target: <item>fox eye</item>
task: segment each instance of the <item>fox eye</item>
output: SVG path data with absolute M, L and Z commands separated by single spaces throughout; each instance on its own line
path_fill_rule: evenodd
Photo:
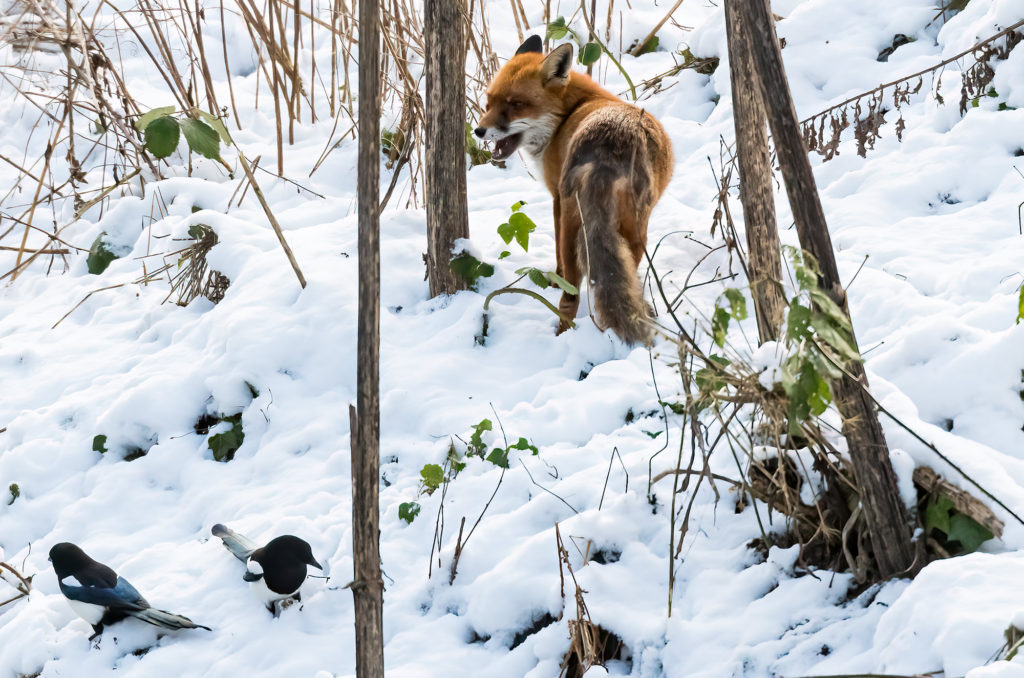
M 526 105 L 524 102 L 517 100 L 509 100 L 508 104 L 511 109 L 516 110 L 522 109 Z

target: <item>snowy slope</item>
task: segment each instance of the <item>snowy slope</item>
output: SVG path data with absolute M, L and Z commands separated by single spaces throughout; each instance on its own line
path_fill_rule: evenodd
M 349 138 L 307 179 L 330 134 L 330 120 L 299 128 L 296 146 L 286 150 L 286 174 L 324 198 L 262 174 L 260 179 L 310 284 L 301 291 L 251 191 L 239 208 L 231 200 L 237 186 L 216 164 L 200 160 L 190 178 L 180 157 L 172 177 L 91 210 L 61 236 L 85 248 L 104 230 L 129 252 L 96 278 L 79 255 L 64 275 L 38 264 L 0 292 L 0 491 L 17 482 L 22 497 L 0 505 L 0 558 L 36 576 L 31 598 L 0 608 L 0 676 L 353 676 L 350 509 L 348 404 L 354 401 L 356 292 L 355 143 Z M 518 156 L 504 170 L 484 165 L 468 173 L 472 247 L 490 262 L 506 247 L 494 231 L 517 200 L 539 225 L 527 254 L 517 250 L 478 291 L 428 301 L 421 254 L 425 249 L 424 211 L 407 207 L 405 189 L 382 215 L 381 518 L 387 671 L 397 678 L 460 675 L 512 678 L 555 676 L 569 641 L 565 622 L 545 624 L 546 616 L 575 616 L 571 589 L 562 600 L 554 525 L 559 524 L 593 620 L 619 635 L 632 652 L 632 663 L 609 666 L 610 675 L 701 678 L 792 676 L 869 672 L 1004 678 L 1024 675 L 1021 661 L 981 668 L 1002 644 L 1002 630 L 1024 611 L 1019 577 L 1024 529 L 1005 514 L 1006 533 L 980 553 L 928 566 L 915 582 L 889 582 L 850 599 L 850 575 L 796 576 L 794 550 L 773 549 L 766 560 L 746 547 L 760 533 L 752 509 L 735 515 L 728 485 L 700 489 L 677 568 L 671 618 L 668 603 L 670 480 L 647 489 L 648 473 L 674 468 L 681 421 L 661 421 L 658 399 L 674 400 L 680 391 L 672 344 L 632 351 L 581 316 L 578 330 L 555 337 L 551 314 L 526 297 L 496 297 L 486 346 L 475 346 L 484 294 L 511 281 L 518 266 L 554 267 L 549 195 Z M 873 389 L 882 402 L 1018 512 L 1024 512 L 1024 407 L 1020 398 L 1024 327 L 1014 324 L 1024 251 L 1016 220 L 1024 189 L 1019 151 L 1024 145 L 1024 55 L 1019 47 L 998 69 L 993 86 L 1014 111 L 997 111 L 994 98 L 960 118 L 953 95 L 940 107 L 925 87 L 904 110 L 906 139 L 898 144 L 890 125 L 866 159 L 848 141 L 828 164 L 812 158 L 845 281 L 861 269 L 848 293 Z M 930 0 L 781 0 L 772 4 L 800 117 L 943 59 L 1024 16 L 1021 0 L 975 0 L 943 26 Z M 723 60 L 710 78 L 685 69 L 674 86 L 643 101 L 671 134 L 676 156 L 675 178 L 650 221 L 658 271 L 686 275 L 710 242 L 719 142 L 733 137 L 721 4 L 695 0 L 682 6 L 661 33 L 661 47 Z M 155 606 L 189 616 L 215 630 L 169 633 L 154 643 L 155 631 L 130 621 L 108 630 L 97 650 L 85 640 L 91 631 L 65 604 L 45 556 L 50 545 L 68 539 L 130 580 Z M 219 521 L 262 542 L 287 531 L 306 538 L 333 577 L 309 582 L 304 602 L 273 620 L 241 579 L 241 567 L 208 532 Z M 167 281 L 136 285 L 147 254 L 175 250 L 191 224 L 209 224 L 221 238 L 209 261 L 232 280 L 222 303 L 165 304 Z M 442 492 L 419 498 L 423 511 L 411 525 L 398 518 L 398 505 L 417 498 L 422 465 L 442 462 L 452 440 L 486 417 L 496 423 L 486 442 L 527 437 L 541 453 L 514 452 L 508 472 L 474 459 L 446 492 L 441 551 L 429 559 Z M 231 463 L 217 463 L 193 425 L 201 414 L 241 414 L 246 439 Z M 21 104 L 2 109 L 4 156 L 35 158 L 47 142 Z M 240 111 L 247 129 L 234 135 L 249 156 L 274 157 L 273 122 L 265 107 Z M 139 100 L 156 107 L 168 103 L 137 49 L 126 43 L 123 58 Z M 666 12 L 666 4 L 635 0 L 623 15 L 622 44 L 642 35 Z M 890 447 L 946 472 L 931 452 L 886 421 Z M 668 50 L 623 62 L 637 83 L 674 65 Z M 683 307 L 692 318 L 706 317 L 722 287 L 710 284 L 692 291 Z M 461 518 L 468 530 L 488 506 L 462 553 L 453 585 L 447 580 Z M 507 2 L 486 5 L 491 27 L 513 26 Z M 233 74 L 236 100 L 252 101 L 255 74 Z M 514 30 L 494 31 L 495 50 L 507 57 L 519 44 Z M 916 38 L 882 63 L 875 59 L 897 32 Z M 244 62 L 243 28 L 229 17 L 230 50 Z M 783 192 L 777 201 L 784 242 L 796 244 Z M 698 279 L 729 268 L 727 254 L 705 261 Z M 733 459 L 711 459 L 714 472 L 735 478 Z M 610 90 L 626 88 L 615 68 L 601 68 Z M 542 3 L 525 2 L 530 25 L 542 23 Z M 211 12 L 207 34 L 219 51 L 220 21 Z M 750 321 L 731 337 L 740 346 L 757 333 Z M 581 565 L 588 542 L 607 562 Z M 71 205 L 56 205 L 53 223 L 70 223 Z M 120 459 L 131 446 L 149 450 L 133 462 Z M 107 454 L 91 450 L 97 434 L 107 435 Z M 0 272 L 13 266 L 13 253 L 0 251 Z M 0 172 L 7 186 L 16 175 L 6 164 Z M 63 58 L 39 56 L 56 71 Z M 5 63 L 21 58 L 4 46 Z

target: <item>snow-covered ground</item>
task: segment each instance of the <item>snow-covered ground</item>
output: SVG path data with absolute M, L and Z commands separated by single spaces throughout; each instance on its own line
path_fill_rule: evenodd
M 172 177 L 90 210 L 61 237 L 85 248 L 103 231 L 127 253 L 99 277 L 88 274 L 84 255 L 72 257 L 66 274 L 39 264 L 0 290 L 0 490 L 17 482 L 21 497 L 0 503 L 0 558 L 34 575 L 32 596 L 0 608 L 0 676 L 353 676 L 352 612 L 348 404 L 354 401 L 356 301 L 355 142 L 348 138 L 309 179 L 332 126 L 325 121 L 298 128 L 295 146 L 285 149 L 285 174 L 324 198 L 261 174 L 263 187 L 310 284 L 301 290 L 251 190 L 237 207 L 236 185 L 216 163 L 172 158 Z M 1024 677 L 1024 660 L 987 666 L 1015 617 L 1024 627 L 1023 527 L 994 505 L 1007 530 L 975 554 L 929 565 L 914 582 L 894 581 L 850 597 L 851 575 L 795 572 L 796 550 L 774 548 L 766 559 L 746 547 L 760 532 L 751 508 L 737 514 L 727 485 L 699 490 L 679 560 L 670 558 L 670 480 L 648 489 L 647 476 L 673 467 L 682 421 L 657 405 L 680 394 L 672 344 L 631 350 L 581 316 L 578 330 L 555 337 L 553 317 L 535 301 L 508 294 L 493 300 L 487 346 L 476 346 L 484 294 L 513 280 L 516 267 L 554 265 L 549 195 L 518 156 L 504 169 L 481 165 L 468 173 L 472 247 L 498 270 L 475 291 L 430 301 L 423 278 L 424 212 L 408 208 L 406 183 L 382 215 L 381 548 L 385 576 L 385 654 L 388 677 L 553 678 L 568 647 L 567 619 L 576 615 L 571 589 L 563 601 L 555 534 L 558 523 L 593 620 L 624 639 L 633 661 L 608 665 L 610 676 L 715 678 L 944 671 L 947 677 Z M 907 129 L 901 144 L 888 124 L 874 151 L 861 159 L 850 140 L 828 164 L 812 156 L 843 279 L 848 280 L 852 314 L 876 397 L 1017 512 L 1024 513 L 1024 326 L 1015 324 L 1018 288 L 1024 279 L 1024 243 L 1017 221 L 1024 180 L 1024 50 L 996 65 L 996 92 L 960 118 L 955 64 L 943 73 L 944 106 L 924 88 L 903 111 Z M 932 0 L 779 0 L 772 4 L 800 117 L 932 64 L 1023 18 L 1022 0 L 974 0 L 944 25 Z M 685 274 L 717 236 L 710 235 L 720 140 L 733 138 L 722 3 L 691 0 L 660 33 L 662 51 L 622 61 L 635 83 L 670 69 L 674 49 L 723 60 L 711 77 L 685 69 L 673 86 L 642 102 L 666 126 L 675 147 L 676 173 L 649 224 L 659 272 Z M 154 604 L 214 628 L 165 634 L 130 620 L 106 631 L 97 650 L 61 595 L 45 554 L 58 541 L 73 541 L 130 580 Z M 208 532 L 219 521 L 262 542 L 285 532 L 304 537 L 333 576 L 309 581 L 302 602 L 274 620 L 247 589 L 239 565 Z M 177 249 L 193 223 L 210 225 L 221 238 L 208 261 L 232 280 L 223 302 L 164 303 L 168 283 L 132 284 L 161 260 L 142 256 Z M 410 525 L 399 518 L 399 504 L 417 499 L 422 466 L 442 463 L 451 442 L 486 417 L 495 423 L 485 442 L 528 438 L 540 453 L 513 452 L 507 472 L 474 458 L 445 493 L 440 555 L 431 549 L 442 493 L 419 497 L 423 512 Z M 0 150 L 8 158 L 40 157 L 52 128 L 30 129 L 37 115 L 5 85 Z M 218 464 L 193 426 L 201 414 L 241 414 L 246 439 L 232 462 Z M 668 2 L 615 3 L 612 44 L 628 46 L 665 14 Z M 245 130 L 232 133 L 249 157 L 274 158 L 273 117 L 265 99 L 258 110 L 239 104 Z M 129 89 L 148 107 L 171 103 L 134 41 L 120 49 Z M 495 230 L 519 199 L 538 225 L 528 250 L 497 262 L 504 245 Z M 241 24 L 228 15 L 235 101 L 251 102 L 257 85 Z M 486 4 L 496 52 L 507 57 L 519 46 L 507 2 Z M 890 446 L 964 484 L 928 450 L 886 420 Z M 722 286 L 706 285 L 691 291 L 683 308 L 694 318 L 708 315 Z M 31 199 L 33 184 L 5 202 L 0 233 Z M 468 531 L 487 506 L 448 582 L 460 519 Z M 35 218 L 44 227 L 72 222 L 70 204 Z M 614 92 L 626 89 L 620 74 L 603 59 L 598 74 Z M 783 241 L 797 244 L 782 191 L 778 202 Z M 875 59 L 899 32 L 915 39 L 882 63 Z M 219 17 L 207 12 L 208 50 L 221 50 Z M 741 348 L 757 331 L 749 320 L 730 337 Z M 701 266 L 706 277 L 729 268 L 723 253 Z M 543 2 L 524 2 L 531 27 L 542 22 Z M 711 458 L 714 472 L 735 477 L 734 460 Z M 36 54 L 37 65 L 58 70 L 64 57 Z M 671 617 L 667 617 L 669 569 L 677 567 Z M 5 163 L 0 170 L 5 192 L 17 174 Z M 107 435 L 105 455 L 92 450 L 95 435 Z M 148 448 L 147 455 L 126 463 L 124 451 Z M 15 254 L 3 251 L 0 272 L 10 270 Z M 4 64 L 25 58 L 4 45 Z M 587 547 L 605 562 L 581 563 Z M 21 228 L 0 243 L 17 246 Z

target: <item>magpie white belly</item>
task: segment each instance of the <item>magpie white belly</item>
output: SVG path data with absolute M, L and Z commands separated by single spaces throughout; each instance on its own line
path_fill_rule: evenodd
M 97 625 L 103 617 L 106 610 L 104 606 L 67 599 L 67 602 L 75 613 L 91 625 Z

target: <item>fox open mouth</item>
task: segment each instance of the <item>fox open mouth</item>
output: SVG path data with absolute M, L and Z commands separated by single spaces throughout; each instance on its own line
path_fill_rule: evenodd
M 504 160 L 513 154 L 517 149 L 522 138 L 522 133 L 516 133 L 495 141 L 493 145 L 492 158 L 496 160 Z

